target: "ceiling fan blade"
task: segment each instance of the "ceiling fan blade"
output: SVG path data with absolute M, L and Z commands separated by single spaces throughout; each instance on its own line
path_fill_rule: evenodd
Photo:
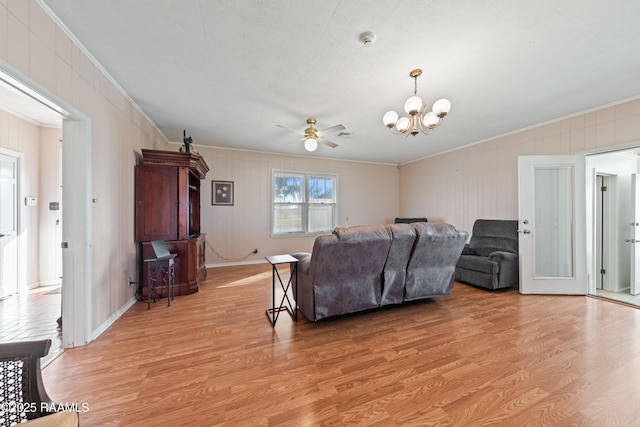
M 321 135 L 329 133 L 335 132 L 346 129 L 345 125 L 339 124 L 322 130 L 317 131 L 318 135 Z
M 323 138 L 318 138 L 317 141 L 326 145 L 332 148 L 334 148 L 338 147 L 338 144 L 334 143 L 333 142 Z
M 299 131 L 288 127 L 283 125 L 277 124 L 276 125 L 276 126 L 290 131 L 300 135 L 303 135 L 304 137 L 304 132 Z

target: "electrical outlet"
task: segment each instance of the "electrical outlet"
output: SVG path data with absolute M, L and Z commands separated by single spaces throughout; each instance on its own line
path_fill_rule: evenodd
M 258 252 L 258 249 L 256 249 L 258 248 L 254 249 L 252 253 L 255 254 L 259 253 Z

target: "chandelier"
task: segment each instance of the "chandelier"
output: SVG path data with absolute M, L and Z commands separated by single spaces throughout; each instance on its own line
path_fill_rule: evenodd
M 417 79 L 422 73 L 422 69 L 415 69 L 410 72 L 410 77 L 414 79 L 414 95 L 408 98 L 404 107 L 408 116 L 399 117 L 395 111 L 388 111 L 383 117 L 384 124 L 395 134 L 403 134 L 406 136 L 410 134 L 414 136 L 421 132 L 428 135 L 436 127 L 441 123 L 443 118 L 450 111 L 451 103 L 446 99 L 440 99 L 434 103 L 432 110 L 425 114 L 426 106 L 420 97 L 417 96 Z

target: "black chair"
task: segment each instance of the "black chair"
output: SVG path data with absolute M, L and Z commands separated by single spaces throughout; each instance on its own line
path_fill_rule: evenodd
M 0 344 L 0 393 L 2 405 L 0 409 L 0 427 L 9 426 L 44 417 L 56 413 L 56 406 L 47 393 L 42 382 L 40 359 L 48 354 L 51 344 L 50 339 L 36 341 L 4 343 Z M 74 419 L 76 426 L 78 418 L 77 413 L 68 413 L 67 417 Z
M 419 222 L 427 222 L 427 218 L 425 217 L 405 218 L 400 217 L 396 217 L 394 221 L 394 223 L 398 224 L 399 223 L 405 223 L 409 224 Z
M 493 290 L 503 288 L 507 288 L 517 285 L 519 281 L 518 228 L 518 220 L 493 220 L 477 219 L 474 224 L 472 236 L 469 243 L 465 247 L 456 265 L 455 274 L 455 280 L 461 282 Z

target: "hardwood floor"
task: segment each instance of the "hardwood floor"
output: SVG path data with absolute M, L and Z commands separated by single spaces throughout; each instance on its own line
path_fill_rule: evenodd
M 147 311 L 146 304 L 138 303 L 98 339 L 87 346 L 66 351 L 43 370 L 45 385 L 51 397 L 59 402 L 87 404 L 89 411 L 80 414 L 81 426 L 339 425 L 548 426 L 637 426 L 640 420 L 640 309 L 587 297 L 553 296 L 521 296 L 516 291 L 490 292 L 457 283 L 451 296 L 313 323 L 302 318 L 296 323 L 284 312 L 273 329 L 264 313 L 271 300 L 271 268 L 266 264 L 208 270 L 208 279 L 198 293 L 177 298 L 169 309 L 163 300 Z

